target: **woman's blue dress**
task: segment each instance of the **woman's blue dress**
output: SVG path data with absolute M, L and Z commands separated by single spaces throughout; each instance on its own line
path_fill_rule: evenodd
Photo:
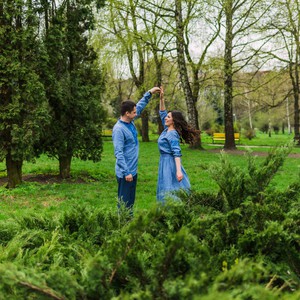
M 178 182 L 176 175 L 176 170 L 175 157 L 182 157 L 180 146 L 180 137 L 177 131 L 175 130 L 168 131 L 168 129 L 165 125 L 165 118 L 167 115 L 167 111 L 160 111 L 160 116 L 163 125 L 165 129 L 161 134 L 158 140 L 158 145 L 160 154 L 159 169 L 158 174 L 157 197 L 157 201 L 163 202 L 169 197 L 177 199 L 176 198 L 175 192 L 181 189 L 188 190 L 190 189 L 190 184 L 189 179 L 184 169 L 181 164 L 181 169 L 183 176 L 182 181 Z

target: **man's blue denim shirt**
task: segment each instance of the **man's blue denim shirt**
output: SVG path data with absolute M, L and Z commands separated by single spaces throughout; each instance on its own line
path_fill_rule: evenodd
M 112 136 L 114 147 L 114 154 L 116 158 L 115 172 L 117 177 L 122 178 L 130 174 L 134 176 L 137 174 L 137 170 L 139 150 L 139 145 L 137 137 L 137 131 L 133 121 L 129 123 L 124 122 L 119 119 L 113 128 Z M 148 103 L 152 95 L 150 92 L 146 92 L 143 97 L 136 105 L 137 116 L 135 118 L 139 117 L 142 112 Z

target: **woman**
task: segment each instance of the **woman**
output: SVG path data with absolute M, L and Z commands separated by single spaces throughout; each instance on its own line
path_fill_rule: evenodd
M 172 111 L 168 112 L 165 110 L 164 95 L 163 89 L 161 86 L 160 97 L 160 116 L 164 129 L 158 140 L 158 144 L 160 153 L 160 157 L 158 177 L 157 196 L 157 200 L 161 202 L 165 201 L 166 197 L 170 196 L 176 198 L 175 192 L 182 189 L 188 191 L 190 188 L 190 184 L 189 179 L 181 163 L 181 156 L 180 142 L 183 140 L 189 144 L 193 143 L 199 134 L 199 131 L 192 129 L 185 120 L 181 112 L 177 111 Z

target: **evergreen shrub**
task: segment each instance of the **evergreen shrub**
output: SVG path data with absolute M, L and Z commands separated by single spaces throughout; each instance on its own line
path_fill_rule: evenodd
M 282 165 L 289 150 L 289 145 L 271 151 L 269 155 L 262 164 L 257 164 L 254 157 L 247 157 L 248 167 L 244 170 L 232 166 L 228 161 L 225 154 L 221 154 L 221 162 L 211 171 L 220 188 L 218 193 L 201 193 L 193 191 L 176 195 L 182 200 L 169 201 L 164 205 L 158 205 L 147 211 L 136 214 L 132 219 L 127 211 L 103 211 L 90 206 L 75 205 L 55 218 L 41 213 L 18 217 L 12 223 L 0 223 L 0 297 L 4 299 L 190 299 L 274 299 L 299 300 L 300 276 L 300 227 L 299 182 L 293 183 L 283 192 L 278 192 L 271 184 L 273 177 Z

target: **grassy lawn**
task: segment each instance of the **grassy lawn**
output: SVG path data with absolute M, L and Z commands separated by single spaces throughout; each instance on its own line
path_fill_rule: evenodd
M 114 163 L 113 146 L 111 141 L 105 141 L 102 161 L 95 163 L 73 159 L 72 164 L 72 180 L 61 182 L 52 182 L 50 178 L 48 183 L 39 183 L 32 178 L 31 181 L 26 180 L 21 186 L 13 190 L 7 190 L 4 186 L 0 186 L 0 220 L 4 220 L 16 215 L 39 211 L 55 215 L 77 204 L 116 210 L 116 193 L 117 186 L 114 171 Z M 218 191 L 216 183 L 210 177 L 209 170 L 214 164 L 219 162 L 219 153 L 213 149 L 222 149 L 222 145 L 210 145 L 211 141 L 208 136 L 202 136 L 204 150 L 190 150 L 187 145 L 182 145 L 182 162 L 189 176 L 193 189 L 200 192 Z M 156 203 L 156 189 L 159 155 L 156 141 L 157 137 L 153 134 L 151 143 L 140 143 L 139 173 L 135 211 L 147 209 Z M 275 177 L 272 183 L 276 188 L 283 190 L 292 182 L 298 180 L 300 163 L 298 158 L 288 157 L 283 167 Z M 58 173 L 58 161 L 43 156 L 34 163 L 24 162 L 23 172 L 24 178 L 29 175 L 34 176 L 45 174 L 54 175 Z M 242 139 L 238 149 L 245 150 L 244 145 L 257 146 L 251 150 L 268 152 L 271 146 L 281 144 L 291 140 L 291 136 L 278 134 L 271 137 L 262 135 L 250 141 Z M 228 154 L 230 161 L 236 166 L 244 168 L 248 165 L 245 155 Z M 266 157 L 257 156 L 257 163 L 261 163 Z M 292 153 L 300 153 L 300 148 L 295 147 Z M 5 162 L 1 162 L 0 170 L 5 169 Z M 7 175 L 2 171 L 0 177 Z

